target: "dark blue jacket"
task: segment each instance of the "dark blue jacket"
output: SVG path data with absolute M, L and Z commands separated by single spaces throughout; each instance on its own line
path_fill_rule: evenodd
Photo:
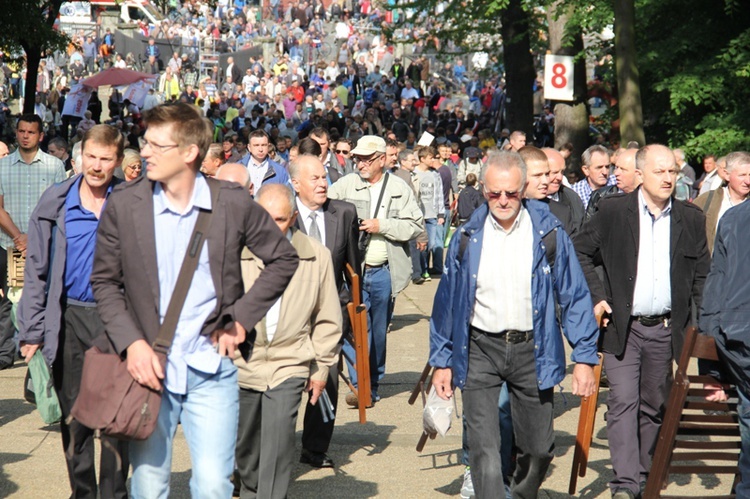
M 573 349 L 572 362 L 594 365 L 598 363 L 597 350 L 598 330 L 588 287 L 571 242 L 558 220 L 550 214 L 548 205 L 535 200 L 525 200 L 524 204 L 532 221 L 533 237 L 532 297 L 536 367 L 539 389 L 548 389 L 561 382 L 565 375 L 566 363 L 563 343 L 556 317 L 555 296 L 560 306 L 563 331 Z M 453 371 L 453 382 L 459 389 L 464 386 L 467 375 L 470 320 L 476 296 L 476 281 L 480 260 L 485 220 L 489 215 L 488 204 L 481 205 L 452 238 L 445 264 L 445 270 L 436 293 L 430 325 L 430 365 L 437 368 L 451 367 Z M 558 227 L 554 269 L 549 268 L 542 238 Z M 460 262 L 458 258 L 460 242 L 465 237 L 470 238 Z
M 722 363 L 723 370 L 729 372 L 732 382 L 740 386 L 746 394 L 750 393 L 750 267 L 747 263 L 748 248 L 750 248 L 750 232 L 747 228 L 750 217 L 750 202 L 745 202 L 727 211 L 720 220 L 714 246 L 714 251 L 710 271 L 705 282 L 699 323 L 701 331 L 715 338 Z M 710 371 L 715 377 L 718 372 Z

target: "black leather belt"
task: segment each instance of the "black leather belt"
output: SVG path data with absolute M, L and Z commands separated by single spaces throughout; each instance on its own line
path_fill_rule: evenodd
M 473 326 L 470 328 L 480 334 L 495 338 L 503 338 L 507 343 L 514 344 L 531 341 L 534 337 L 534 333 L 533 330 L 528 331 L 508 330 L 502 331 L 497 333 L 489 332 L 480 329 Z
M 669 322 L 671 318 L 671 313 L 666 313 L 666 314 L 654 316 L 633 316 L 634 320 L 647 327 L 653 327 L 662 323 L 665 327 L 669 327 Z
M 375 269 L 384 267 L 389 262 L 384 262 L 383 264 L 377 265 L 373 265 L 365 264 L 365 269 Z

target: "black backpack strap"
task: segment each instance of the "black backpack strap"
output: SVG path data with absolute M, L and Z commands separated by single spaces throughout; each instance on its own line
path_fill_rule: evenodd
M 557 228 L 556 228 L 546 234 L 542 239 L 545 246 L 546 258 L 551 271 L 554 269 L 555 261 L 556 257 L 557 235 Z
M 460 236 L 461 238 L 459 243 L 458 256 L 458 261 L 460 265 L 464 254 L 467 248 L 469 242 L 470 234 L 464 230 L 460 230 Z

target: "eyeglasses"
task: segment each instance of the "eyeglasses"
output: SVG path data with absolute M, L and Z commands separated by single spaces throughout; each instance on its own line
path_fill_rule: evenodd
M 127 168 L 135 170 L 141 170 L 142 168 L 142 164 L 140 163 L 133 163 L 135 164 L 128 165 Z
M 346 150 L 336 149 L 335 152 L 337 154 L 348 155 L 350 152 L 350 150 Z
M 162 154 L 171 149 L 176 148 L 181 146 L 179 144 L 167 145 L 160 145 L 149 141 L 144 139 L 143 144 L 141 148 L 142 150 L 147 147 L 151 148 L 155 154 Z
M 371 164 L 375 162 L 375 160 L 380 159 L 378 158 L 385 156 L 382 154 L 373 154 L 375 155 L 368 157 L 370 158 L 360 157 L 355 157 L 355 161 L 360 164 L 370 165 Z
M 486 196 L 490 199 L 495 200 L 500 199 L 504 194 L 507 199 L 511 200 L 516 199 L 520 197 L 520 191 L 499 191 L 493 192 L 485 189 L 484 191 Z

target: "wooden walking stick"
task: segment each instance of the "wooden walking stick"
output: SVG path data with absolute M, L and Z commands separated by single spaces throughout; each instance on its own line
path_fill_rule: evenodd
M 585 477 L 586 473 L 590 448 L 593 438 L 594 426 L 598 402 L 599 390 L 603 360 L 602 355 L 598 353 L 599 362 L 594 368 L 595 391 L 591 396 L 583 398 L 581 402 L 579 420 L 569 487 L 569 494 L 574 495 L 576 491 L 577 481 L 578 476 Z M 596 318 L 598 326 L 601 328 L 602 316 L 600 313 Z

